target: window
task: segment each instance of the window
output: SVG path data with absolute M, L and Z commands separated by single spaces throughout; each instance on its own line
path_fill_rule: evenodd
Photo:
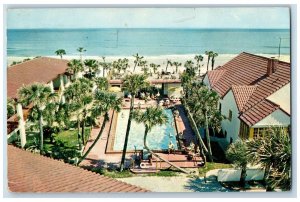
M 229 110 L 229 114 L 228 119 L 230 122 L 232 119 L 232 112 L 233 111 Z
M 221 114 L 222 105 L 223 104 L 219 103 L 219 111 Z

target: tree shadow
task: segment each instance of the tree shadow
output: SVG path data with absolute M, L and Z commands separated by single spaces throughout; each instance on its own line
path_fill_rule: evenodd
M 197 178 L 192 178 L 188 180 L 187 184 L 185 185 L 185 189 L 191 190 L 195 192 L 230 192 L 235 191 L 224 187 L 217 181 L 216 181 L 215 177 L 204 178 L 200 178 L 196 177 Z

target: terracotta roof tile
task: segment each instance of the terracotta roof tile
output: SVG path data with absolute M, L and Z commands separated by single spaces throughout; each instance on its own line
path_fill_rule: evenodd
M 211 87 L 214 87 L 215 83 L 216 84 L 226 71 L 226 70 L 219 69 L 221 70 L 216 69 L 212 71 L 209 71 L 208 73 L 208 77 Z
M 56 78 L 60 74 L 64 74 L 68 66 L 67 67 L 68 60 L 50 58 L 44 57 L 39 58 L 33 59 L 19 64 L 8 67 L 7 72 L 7 96 L 10 98 L 17 98 L 17 90 L 24 85 L 28 85 L 35 82 L 43 83 L 47 83 Z
M 248 86 L 246 85 L 241 86 L 233 85 L 232 84 L 232 89 L 238 109 L 240 112 L 244 110 L 243 109 L 244 105 L 245 105 L 252 94 L 255 90 L 257 86 L 255 85 Z
M 148 191 L 139 187 L 132 185 L 107 177 L 86 170 L 66 163 L 29 152 L 20 149 L 10 145 L 8 145 L 8 186 L 11 192 L 148 192 Z
M 263 119 L 276 110 L 279 109 L 279 106 L 265 99 L 251 108 L 241 114 L 239 118 L 243 121 L 248 125 L 251 126 L 255 124 Z

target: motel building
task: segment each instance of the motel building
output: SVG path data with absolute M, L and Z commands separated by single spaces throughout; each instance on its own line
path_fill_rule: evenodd
M 180 99 L 182 96 L 182 91 L 181 80 L 179 79 L 152 79 L 150 80 L 149 81 L 150 85 L 156 88 L 160 93 L 160 94 L 169 98 L 175 98 Z M 119 88 L 120 90 L 121 91 L 123 83 L 121 79 L 117 79 L 119 80 L 109 80 L 110 89 L 111 88 Z M 124 93 L 124 97 L 125 96 L 128 94 L 126 92 L 122 92 Z
M 16 109 L 17 113 L 7 119 L 7 128 L 8 140 L 15 137 L 14 134 L 20 134 L 21 144 L 22 148 L 26 143 L 26 135 L 25 124 L 30 111 L 32 107 L 31 105 L 23 107 L 18 101 L 18 91 L 22 86 L 26 86 L 35 83 L 40 83 L 49 85 L 53 92 L 57 92 L 61 102 L 66 102 L 63 93 L 65 88 L 69 86 L 71 81 L 71 75 L 65 71 L 68 67 L 68 60 L 50 58 L 46 57 L 40 57 L 22 63 L 11 66 L 7 68 L 7 99 L 13 99 L 17 102 Z
M 214 70 L 208 72 L 205 76 L 203 81 L 208 87 L 217 92 L 220 97 L 219 105 L 219 109 L 226 119 L 221 122 L 222 132 L 225 138 L 227 144 L 234 142 L 239 138 L 244 139 L 254 139 L 262 135 L 263 131 L 271 127 L 284 127 L 288 128 L 290 124 L 290 63 L 279 61 L 273 58 L 269 58 L 255 55 L 243 52 L 222 66 L 220 66 Z

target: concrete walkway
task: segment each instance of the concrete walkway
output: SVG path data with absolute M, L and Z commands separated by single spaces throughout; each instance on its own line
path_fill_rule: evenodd
M 215 175 L 218 170 L 215 170 L 207 173 L 206 181 L 202 176 L 202 178 L 196 177 L 188 177 L 187 175 L 183 174 L 173 177 L 169 177 L 147 176 L 141 176 L 126 178 L 118 178 L 118 180 L 134 185 L 136 185 L 154 192 L 228 192 L 232 191 L 221 186 L 221 184 L 217 182 Z
M 106 154 L 105 151 L 108 137 L 113 115 L 113 111 L 109 111 L 109 120 L 106 124 L 103 132 L 100 138 L 96 144 L 85 159 L 82 161 L 80 165 L 81 167 L 90 168 L 96 167 L 115 168 L 119 167 L 121 159 L 121 154 Z M 100 132 L 103 120 L 103 117 L 101 117 L 97 120 L 101 123 L 99 127 L 93 127 L 91 133 L 90 137 L 88 141 L 84 150 L 84 154 L 92 144 Z M 127 154 L 125 158 L 130 158 L 131 154 Z M 127 164 L 130 161 L 126 161 Z

